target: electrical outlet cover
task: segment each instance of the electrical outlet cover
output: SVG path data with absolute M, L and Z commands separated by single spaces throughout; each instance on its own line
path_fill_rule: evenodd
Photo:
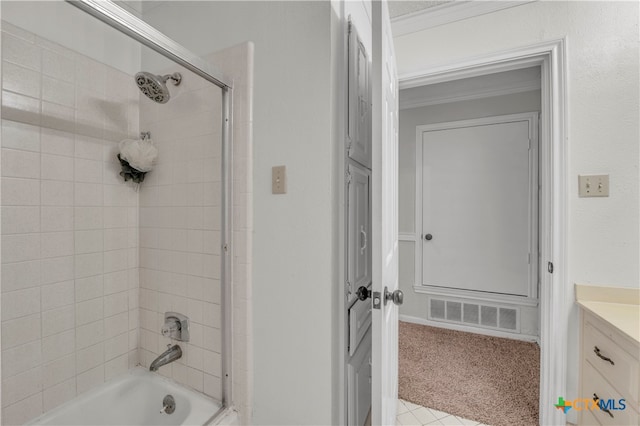
M 609 175 L 579 175 L 579 197 L 609 197 Z

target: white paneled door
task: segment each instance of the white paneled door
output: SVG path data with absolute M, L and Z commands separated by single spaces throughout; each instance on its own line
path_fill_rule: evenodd
M 537 272 L 537 139 L 536 135 L 537 113 L 504 116 L 418 127 L 417 143 L 422 145 L 421 165 L 422 171 L 422 225 L 421 229 L 422 263 L 422 284 L 427 286 L 487 292 L 536 298 Z
M 397 75 L 391 27 L 386 1 L 373 1 L 373 11 L 372 100 L 373 104 L 372 191 L 372 233 L 373 237 L 372 270 L 373 307 L 372 320 L 372 425 L 395 425 L 398 383 L 398 305 L 402 303 L 401 293 L 398 289 L 398 230 L 397 226 L 398 214 L 397 186 L 398 166 L 398 98 Z

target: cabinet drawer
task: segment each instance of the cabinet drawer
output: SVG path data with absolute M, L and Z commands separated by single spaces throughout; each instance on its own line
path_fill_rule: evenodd
M 612 340 L 606 336 L 591 323 L 586 321 L 584 330 L 583 356 L 606 380 L 610 382 L 617 391 L 622 394 L 624 398 L 633 402 L 638 402 L 638 361 Z M 610 358 L 610 362 L 602 358 Z M 600 353 L 599 357 L 596 352 Z
M 599 426 L 601 425 L 600 421 L 599 423 L 593 413 L 589 410 L 581 410 L 579 416 L 579 420 L 578 424 L 581 426 Z
M 367 333 L 372 321 L 372 307 L 371 300 L 368 299 L 364 301 L 357 301 L 349 311 L 349 356 L 353 355 L 357 349 L 358 345 Z
M 607 426 L 634 425 L 638 425 L 638 415 L 634 410 L 632 402 L 616 391 L 595 369 L 589 362 L 583 362 L 583 382 L 581 396 L 584 398 L 592 398 L 595 393 L 600 399 L 605 400 L 614 399 L 616 407 L 620 407 L 619 400 L 626 399 L 626 408 L 623 410 L 611 410 L 612 417 L 606 412 L 598 409 L 592 410 L 591 413 L 597 420 L 601 424 Z

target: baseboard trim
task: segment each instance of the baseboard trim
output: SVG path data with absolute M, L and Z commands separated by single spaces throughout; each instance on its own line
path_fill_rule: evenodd
M 449 323 L 429 320 L 422 318 L 405 315 L 399 315 L 399 320 L 410 323 L 430 326 L 440 328 L 473 333 L 490 336 L 530 342 L 534 342 L 540 345 L 539 337 L 530 335 L 510 333 L 501 331 L 481 328 L 471 327 Z

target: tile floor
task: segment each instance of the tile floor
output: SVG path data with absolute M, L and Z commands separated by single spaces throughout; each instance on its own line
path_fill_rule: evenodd
M 396 425 L 418 426 L 429 425 L 459 425 L 484 426 L 482 423 L 454 416 L 444 412 L 424 407 L 399 399 L 398 402 Z

